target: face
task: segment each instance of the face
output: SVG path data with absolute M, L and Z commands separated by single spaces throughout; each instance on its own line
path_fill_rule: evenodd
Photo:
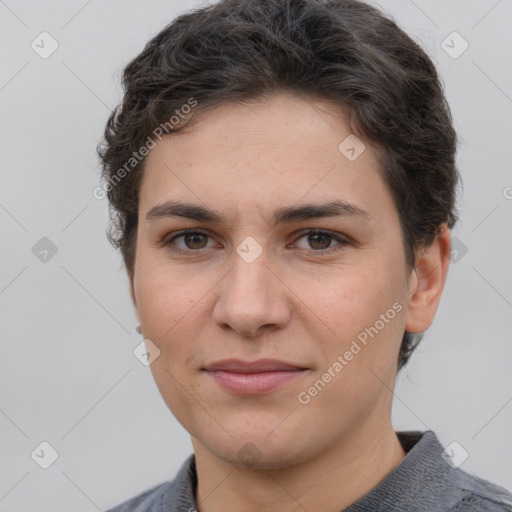
M 410 279 L 406 267 L 399 218 L 390 193 L 378 172 L 377 153 L 366 141 L 364 150 L 351 139 L 340 145 L 351 133 L 343 119 L 343 113 L 327 100 L 305 100 L 294 95 L 280 94 L 245 105 L 225 104 L 203 115 L 189 132 L 166 137 L 148 154 L 140 192 L 139 219 L 132 295 L 144 336 L 161 351 L 150 367 L 166 405 L 191 435 L 194 445 L 225 461 L 237 464 L 248 454 L 262 467 L 274 468 L 304 461 L 329 449 L 356 430 L 389 422 L 391 393 L 395 378 L 397 355 L 407 319 Z M 249 363 L 273 359 L 274 366 L 250 367 L 213 365 L 229 359 Z M 177 202 L 210 210 L 211 218 L 192 208 L 175 208 Z M 183 230 L 194 230 L 196 234 L 183 234 Z

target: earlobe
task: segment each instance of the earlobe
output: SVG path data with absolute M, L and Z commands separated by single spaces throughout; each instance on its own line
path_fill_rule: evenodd
M 432 323 L 440 301 L 446 278 L 450 260 L 451 248 L 451 239 L 450 232 L 446 224 L 442 224 L 440 233 L 429 247 L 423 248 L 418 251 L 416 264 L 410 278 L 409 285 L 408 305 L 406 319 L 405 330 L 412 333 L 424 332 Z

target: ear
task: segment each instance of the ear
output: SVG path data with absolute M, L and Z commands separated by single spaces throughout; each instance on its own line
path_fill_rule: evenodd
M 412 333 L 424 332 L 432 323 L 439 304 L 446 279 L 451 253 L 451 237 L 450 232 L 446 224 L 441 224 L 441 231 L 430 246 L 419 250 L 416 255 L 417 261 L 409 279 L 409 291 L 405 330 Z

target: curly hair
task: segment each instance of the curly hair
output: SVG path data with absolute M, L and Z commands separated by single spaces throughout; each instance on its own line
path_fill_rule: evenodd
M 370 5 L 358 0 L 222 0 L 217 3 L 182 14 L 160 31 L 124 69 L 123 80 L 124 98 L 108 119 L 103 141 L 98 147 L 102 165 L 102 194 L 107 195 L 110 209 L 109 241 L 121 251 L 129 277 L 133 278 L 136 247 L 139 191 L 147 152 L 156 137 L 181 131 L 193 123 L 200 113 L 224 103 L 250 100 L 281 91 L 289 91 L 315 98 L 334 100 L 346 114 L 350 129 L 375 147 L 379 156 L 379 170 L 389 189 L 399 214 L 407 266 L 414 268 L 417 249 L 430 246 L 444 222 L 451 229 L 458 219 L 455 207 L 456 187 L 460 177 L 455 162 L 457 139 L 450 112 L 435 66 L 423 50 L 392 19 Z M 398 371 L 404 366 L 423 336 L 404 331 L 397 363 Z

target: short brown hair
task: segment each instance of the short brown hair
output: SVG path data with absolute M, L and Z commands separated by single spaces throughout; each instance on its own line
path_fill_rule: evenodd
M 217 3 L 179 16 L 148 42 L 143 51 L 125 67 L 123 77 L 124 99 L 111 115 L 105 129 L 105 141 L 98 148 L 110 207 L 111 221 L 107 235 L 110 242 L 121 250 L 129 278 L 133 278 L 135 260 L 139 191 L 145 159 L 133 161 L 133 169 L 126 169 L 126 163 L 149 141 L 157 126 L 168 126 L 166 133 L 176 133 L 189 125 L 200 112 L 224 103 L 250 100 L 282 90 L 337 102 L 347 114 L 352 131 L 375 146 L 380 158 L 380 171 L 390 190 L 399 214 L 408 269 L 414 267 L 416 250 L 433 242 L 444 222 L 451 229 L 456 222 L 455 199 L 459 174 L 455 165 L 456 137 L 451 116 L 436 69 L 426 53 L 390 18 L 361 0 L 222 0 Z M 404 366 L 423 335 L 404 332 L 397 365 L 399 371 Z M 192 99 L 198 104 L 186 122 L 169 127 L 169 118 Z

